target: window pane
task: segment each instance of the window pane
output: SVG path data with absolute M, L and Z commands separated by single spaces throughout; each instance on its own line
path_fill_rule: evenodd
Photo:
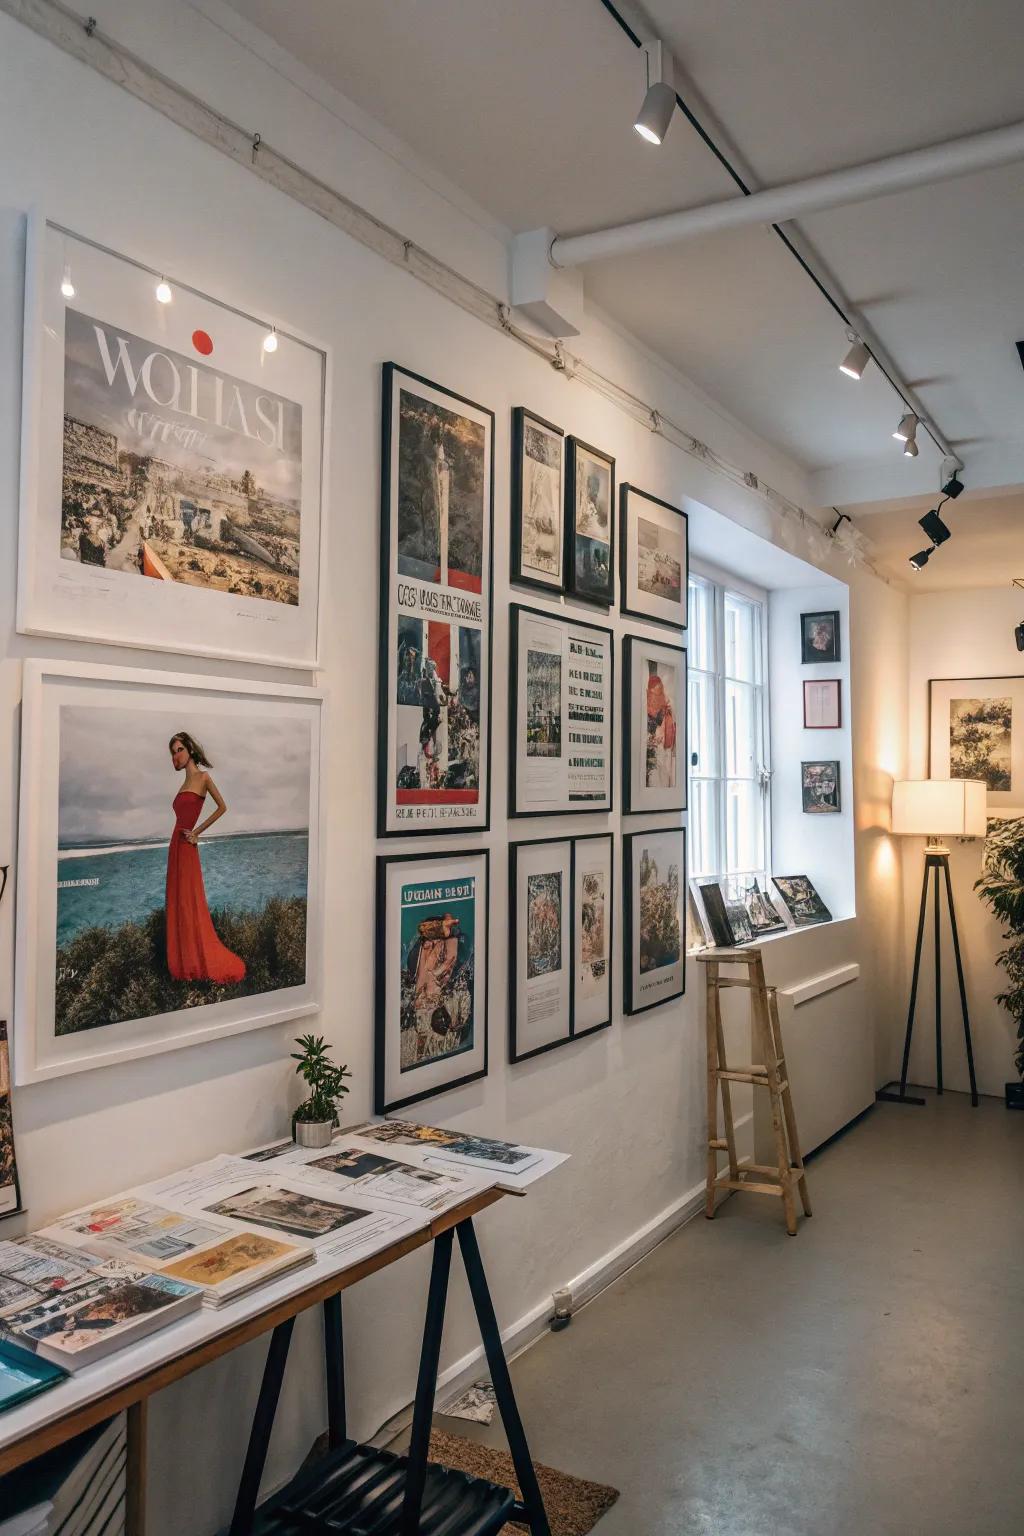
M 717 796 L 718 786 L 715 782 L 696 781 L 691 784 L 689 806 L 688 856 L 691 876 L 712 875 L 718 872 L 717 835 Z
M 691 671 L 689 675 L 689 743 L 691 775 L 706 777 L 714 775 L 719 771 L 716 747 L 715 716 L 715 681 L 712 676 Z
M 726 593 L 724 601 L 725 650 L 725 676 L 749 682 L 756 682 L 755 620 L 756 610 L 753 604 L 732 594 Z
M 689 664 L 693 667 L 709 671 L 714 670 L 714 588 L 706 582 L 691 579 L 689 587 L 688 638 Z
M 756 778 L 759 766 L 755 730 L 756 714 L 754 689 L 748 685 L 731 681 L 726 683 L 726 776 L 750 779 Z
M 761 791 L 755 783 L 730 781 L 726 786 L 726 873 L 741 871 L 760 871 L 763 861 L 763 829 Z

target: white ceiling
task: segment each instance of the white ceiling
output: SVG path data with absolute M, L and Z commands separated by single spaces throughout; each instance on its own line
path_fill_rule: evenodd
M 915 573 L 908 563 L 911 555 L 928 547 L 929 540 L 917 524 L 927 511 L 938 506 L 941 498 L 935 496 L 846 508 L 856 525 L 871 542 L 873 563 L 885 573 L 895 577 L 912 592 L 1009 587 L 1013 576 L 1024 580 L 1024 494 L 1017 488 L 993 496 L 967 492 L 941 506 L 940 515 L 952 537 L 934 552 L 923 569 Z
M 630 128 L 643 88 L 641 57 L 598 0 L 278 0 L 232 0 L 233 8 L 406 142 L 512 231 L 544 226 L 572 233 L 735 195 L 726 173 L 679 114 L 661 151 L 642 143 Z M 646 8 L 685 73 L 761 186 L 773 185 L 1024 118 L 1024 9 L 1019 0 L 905 0 L 895 12 L 887 0 L 714 0 L 646 0 Z M 770 231 L 755 227 L 587 266 L 586 290 L 597 303 L 742 420 L 815 472 L 822 502 L 901 496 L 937 484 L 938 454 L 905 461 L 889 437 L 900 407 L 874 369 L 857 386 L 835 367 L 846 344 L 841 324 Z M 1024 483 L 1024 378 L 1012 344 L 1024 334 L 1024 164 L 812 216 L 800 226 L 966 462 L 968 484 Z

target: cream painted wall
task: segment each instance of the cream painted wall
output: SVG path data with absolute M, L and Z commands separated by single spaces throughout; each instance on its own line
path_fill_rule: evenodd
M 684 456 L 602 400 L 480 324 L 3 16 L 0 20 L 0 137 L 19 148 L 0 162 L 0 732 L 0 855 L 14 847 L 18 791 L 17 750 L 22 658 L 34 654 L 176 669 L 174 657 L 27 639 L 14 631 L 24 214 L 29 205 L 257 313 L 278 313 L 334 349 L 323 685 L 329 690 L 326 1004 L 319 1024 L 356 1072 L 351 1117 L 369 1112 L 371 1084 L 373 825 L 378 462 L 380 363 L 390 357 L 496 409 L 497 425 L 496 589 L 493 826 L 493 963 L 500 978 L 505 925 L 504 686 L 507 663 L 507 498 L 510 407 L 522 403 L 610 450 L 633 479 L 668 500 L 692 499 L 770 537 L 770 520 L 759 497 Z M 488 1214 L 481 1231 L 500 1318 L 507 1322 L 543 1312 L 553 1287 L 601 1266 L 608 1254 L 680 1207 L 703 1176 L 703 1062 L 695 966 L 686 1001 L 511 1070 L 504 1067 L 503 986 L 492 989 L 490 1077 L 430 1105 L 445 1120 L 571 1151 L 573 1161 L 529 1196 Z M 294 1096 L 285 1026 L 18 1091 L 15 1109 L 25 1196 L 33 1225 L 72 1205 L 195 1159 L 281 1134 Z M 144 0 L 99 6 L 100 23 L 244 121 L 258 111 L 291 152 L 354 196 L 387 197 L 391 217 L 419 236 L 429 229 L 446 259 L 494 274 L 498 236 L 301 92 L 186 6 Z M 891 986 L 892 936 L 899 908 L 899 870 L 886 856 L 875 808 L 902 749 L 902 695 L 891 688 L 893 657 L 901 653 L 905 599 L 859 572 L 851 581 L 852 706 L 861 718 L 876 710 L 853 764 L 860 911 L 845 955 L 877 955 L 878 988 L 852 1026 L 870 1038 Z M 227 1515 L 264 1351 L 258 1343 L 160 1396 L 151 1414 L 153 1536 L 212 1531 Z M 357 1289 L 345 1305 L 352 1430 L 365 1436 L 410 1398 L 425 1289 L 426 1262 L 421 1255 Z M 578 345 L 592 360 L 668 408 L 714 446 L 797 497 L 805 494 L 803 475 L 596 316 Z M 267 1479 L 286 1477 L 321 1426 L 323 1411 L 315 1316 L 298 1327 Z M 444 1357 L 451 1362 L 477 1344 L 457 1280 Z M 11 1007 L 12 892 L 0 917 L 0 1008 Z M 223 664 L 196 661 L 187 670 L 218 676 Z M 578 821 L 553 819 L 546 832 L 577 829 Z M 823 1058 L 819 1083 L 828 1092 L 829 1062 Z

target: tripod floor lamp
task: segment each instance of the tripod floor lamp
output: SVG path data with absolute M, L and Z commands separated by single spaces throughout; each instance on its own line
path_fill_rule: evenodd
M 987 787 L 983 781 L 953 779 L 894 782 L 892 804 L 892 832 L 904 835 L 925 836 L 924 869 L 908 1016 L 898 1092 L 892 1082 L 877 1092 L 876 1099 L 924 1106 L 925 1099 L 907 1095 L 907 1079 L 920 976 L 929 887 L 933 888 L 936 1087 L 939 1094 L 943 1093 L 941 951 L 941 897 L 945 891 L 957 973 L 972 1105 L 977 1108 L 978 1097 L 967 998 L 949 866 L 949 849 L 941 839 L 945 837 L 984 837 L 987 829 Z

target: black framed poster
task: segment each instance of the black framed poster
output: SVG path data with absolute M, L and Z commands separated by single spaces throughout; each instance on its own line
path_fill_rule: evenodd
M 512 418 L 511 512 L 510 579 L 513 583 L 535 587 L 548 592 L 561 593 L 564 581 L 563 532 L 563 473 L 564 435 L 563 430 L 523 407 L 515 407 Z
M 489 787 L 494 413 L 390 362 L 383 369 L 383 427 L 381 505 L 380 651 L 378 713 L 378 834 L 382 836 L 486 830 L 489 823 Z
M 626 813 L 681 811 L 687 809 L 687 652 L 684 648 L 627 634 L 623 642 L 623 808 Z
M 623 834 L 624 956 L 624 1012 L 634 1016 L 685 994 L 685 903 L 686 837 L 685 828 L 680 827 Z
M 688 620 L 688 518 L 684 511 L 628 483 L 621 487 L 620 528 L 621 612 L 685 630 Z
M 376 922 L 375 1112 L 383 1115 L 487 1075 L 487 1029 L 489 905 L 489 851 L 485 849 L 454 853 L 377 857 Z
M 837 663 L 841 658 L 841 631 L 840 614 L 838 610 L 801 613 L 801 661 L 803 665 L 814 665 L 824 663 Z
M 575 437 L 569 437 L 566 446 L 565 483 L 565 590 L 577 598 L 608 608 L 614 603 L 614 545 L 615 459 Z
M 515 817 L 580 812 L 609 812 L 612 808 L 612 760 L 614 693 L 614 649 L 611 629 L 513 603 L 510 612 L 510 728 L 509 815 Z

